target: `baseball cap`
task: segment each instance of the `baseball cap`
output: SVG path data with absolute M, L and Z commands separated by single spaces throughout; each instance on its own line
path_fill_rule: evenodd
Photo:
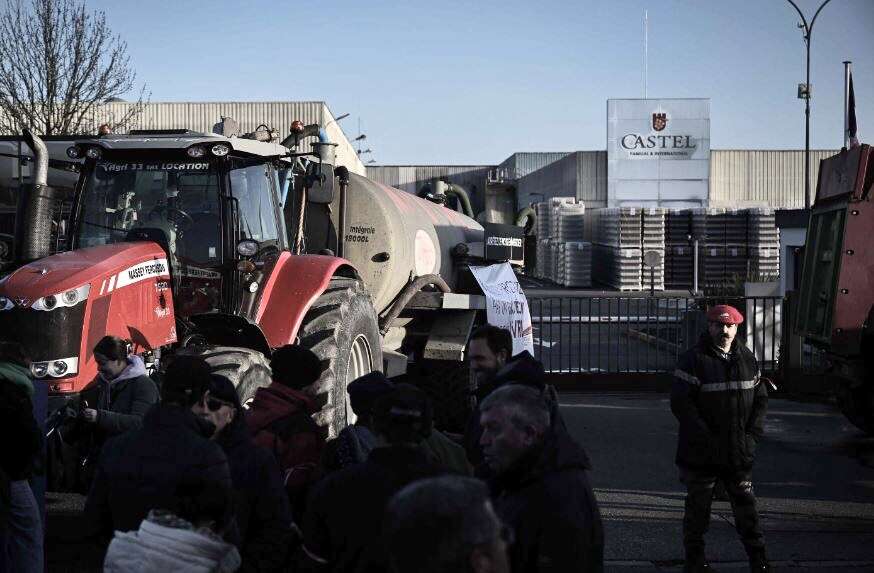
M 352 381 L 346 388 L 350 398 L 350 405 L 357 416 L 371 411 L 376 400 L 392 391 L 395 386 L 382 372 L 377 371 L 373 371 Z
M 743 323 L 744 319 L 743 315 L 735 308 L 729 305 L 716 305 L 707 310 L 707 320 L 711 322 L 716 322 L 730 325 Z

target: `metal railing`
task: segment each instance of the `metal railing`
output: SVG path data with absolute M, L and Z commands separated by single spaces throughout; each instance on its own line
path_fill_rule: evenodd
M 755 354 L 763 371 L 772 372 L 778 368 L 783 328 L 783 299 L 779 297 L 745 297 L 715 300 L 704 298 L 634 295 L 623 294 L 610 296 L 529 297 L 533 331 L 535 357 L 543 363 L 546 370 L 555 373 L 653 373 L 673 371 L 680 354 L 695 343 L 706 328 L 705 312 L 710 305 L 719 303 L 732 304 L 742 311 L 746 318 L 737 335 Z

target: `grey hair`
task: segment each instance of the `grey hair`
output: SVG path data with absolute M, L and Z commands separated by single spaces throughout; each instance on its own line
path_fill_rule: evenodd
M 545 432 L 550 426 L 551 421 L 550 410 L 550 405 L 544 394 L 528 386 L 510 383 L 497 389 L 484 399 L 480 406 L 480 413 L 485 412 L 495 408 L 502 407 L 509 411 L 512 423 L 521 429 L 527 426 L 532 426 L 540 432 Z
M 400 490 L 388 504 L 383 529 L 392 570 L 397 573 L 466 573 L 471 572 L 470 555 L 474 548 L 497 539 L 500 534 L 500 523 L 489 508 L 489 492 L 484 483 L 477 479 L 459 476 L 445 476 L 417 481 Z

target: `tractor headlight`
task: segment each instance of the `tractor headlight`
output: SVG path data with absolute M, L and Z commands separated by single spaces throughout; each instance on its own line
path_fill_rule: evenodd
M 0 296 L 0 311 L 10 310 L 14 308 L 14 304 L 12 300 L 4 296 Z
M 72 289 L 56 294 L 48 295 L 37 300 L 31 307 L 36 310 L 50 311 L 60 307 L 72 307 L 87 299 L 90 292 L 90 283 L 74 289 Z
M 57 378 L 78 373 L 78 357 L 65 358 L 31 363 L 31 373 L 35 379 L 43 379 L 49 377 Z
M 200 158 L 206 156 L 206 151 L 204 147 L 195 145 L 187 148 L 186 152 L 189 157 L 194 158 Z
M 85 152 L 86 157 L 90 159 L 99 159 L 102 155 L 102 151 L 99 147 L 93 146 L 87 148 Z
M 79 147 L 75 146 L 71 146 L 66 149 L 66 153 L 69 159 L 79 159 L 82 157 L 82 153 Z
M 213 145 L 210 150 L 212 154 L 218 157 L 222 157 L 228 155 L 230 151 L 230 145 L 223 143 L 218 143 Z

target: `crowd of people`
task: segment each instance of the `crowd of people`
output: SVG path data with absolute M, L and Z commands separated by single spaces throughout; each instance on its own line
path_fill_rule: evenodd
M 514 355 L 510 332 L 487 324 L 473 332 L 467 349 L 477 399 L 463 434 L 447 434 L 434 427 L 433 403 L 419 387 L 372 372 L 347 385 L 355 420 L 330 441 L 312 419 L 319 407 L 304 390 L 319 379 L 322 366 L 315 354 L 297 345 L 277 349 L 271 357 L 272 385 L 259 389 L 244 409 L 233 383 L 199 357 L 179 355 L 168 362 L 157 385 L 123 340 L 107 336 L 93 348 L 100 371 L 65 433 L 86 469 L 72 481 L 86 490 L 85 529 L 102 551 L 104 571 L 164 572 L 301 571 L 374 572 L 595 572 L 604 570 L 604 530 L 590 479 L 591 463 L 584 449 L 568 432 L 541 364 L 526 351 Z M 688 490 L 684 528 L 687 571 L 709 571 L 704 544 L 713 486 L 725 482 L 753 571 L 769 571 L 749 474 L 767 397 L 751 354 L 733 341 L 741 314 L 727 306 L 708 313 L 711 326 L 698 345 L 680 358 L 671 406 L 681 424 L 677 463 Z M 0 555 L 4 571 L 42 572 L 42 522 L 28 481 L 40 456 L 41 433 L 30 411 L 33 388 L 26 357 L 17 344 L 3 342 L 0 346 L 0 417 L 7 434 L 21 435 L 0 469 Z M 741 392 L 733 410 L 725 408 L 725 390 Z

